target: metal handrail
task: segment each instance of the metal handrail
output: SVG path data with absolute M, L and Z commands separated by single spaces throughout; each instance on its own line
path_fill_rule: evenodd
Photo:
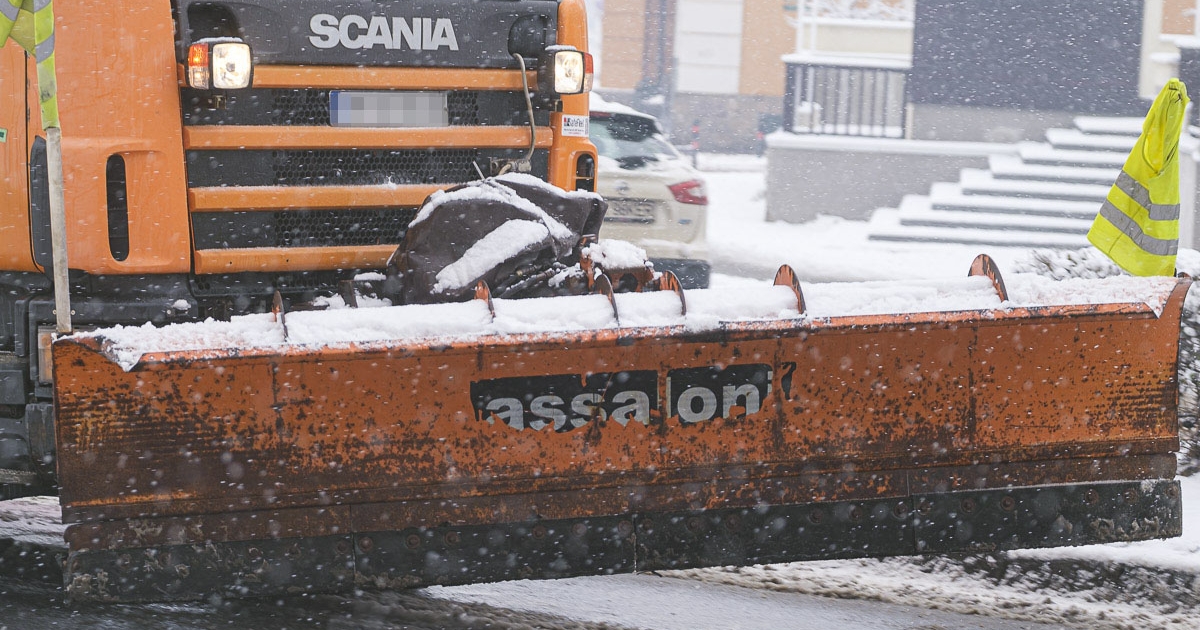
M 787 70 L 785 92 L 783 129 L 791 133 L 904 138 L 907 132 L 907 118 L 909 63 L 887 59 L 826 57 L 805 55 L 791 55 L 784 59 Z

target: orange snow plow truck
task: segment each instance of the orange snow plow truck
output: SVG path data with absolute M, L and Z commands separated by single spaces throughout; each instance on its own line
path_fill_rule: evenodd
M 596 155 L 587 137 L 588 64 L 583 0 L 378 0 L 76 1 L 58 7 L 57 57 L 70 307 L 77 333 L 56 339 L 47 165 L 31 59 L 11 44 L 0 51 L 3 200 L 0 215 L 0 472 L 9 494 L 58 491 L 67 530 L 66 589 L 79 600 L 136 601 L 404 587 L 828 558 L 985 551 L 1179 536 L 1182 510 L 1175 474 L 1178 333 L 1188 278 L 1118 279 L 1063 285 L 1020 276 L 1004 280 L 985 256 L 955 281 L 801 286 L 790 268 L 755 289 L 682 291 L 669 273 L 657 276 L 593 234 L 604 203 L 592 194 Z M 486 281 L 474 263 L 533 233 L 551 237 L 555 266 L 537 253 Z M 447 300 L 404 298 L 423 260 L 444 250 L 457 252 L 429 283 L 433 290 L 468 289 Z M 458 241 L 455 199 L 482 213 L 460 227 L 471 233 L 501 210 L 515 214 L 468 248 Z M 578 232 L 561 231 L 556 208 L 574 203 L 586 211 Z M 511 197 L 547 201 L 553 212 Z

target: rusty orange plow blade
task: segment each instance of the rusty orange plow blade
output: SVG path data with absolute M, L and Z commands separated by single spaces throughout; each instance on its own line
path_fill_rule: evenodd
M 1178 333 L 1188 279 L 1158 281 L 1160 302 L 1127 301 L 1021 306 L 999 277 L 963 281 L 991 295 L 992 307 L 967 310 L 826 316 L 815 313 L 821 289 L 802 287 L 786 272 L 763 292 L 767 316 L 721 319 L 719 290 L 552 299 L 556 312 L 573 306 L 604 321 L 555 331 L 496 332 L 496 324 L 521 305 L 491 300 L 423 308 L 430 321 L 467 311 L 481 332 L 301 344 L 307 314 L 287 314 L 289 340 L 231 348 L 214 344 L 122 355 L 114 332 L 62 339 L 54 345 L 59 466 L 69 548 L 67 579 L 72 596 L 107 600 L 188 599 L 214 592 L 236 595 L 412 586 L 825 558 L 971 551 L 1084 544 L 1179 535 L 1182 514 L 1175 472 Z M 394 307 L 364 311 L 418 313 L 410 307 Z

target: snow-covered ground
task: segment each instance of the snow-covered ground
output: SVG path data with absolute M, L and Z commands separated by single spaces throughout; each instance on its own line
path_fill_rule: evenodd
M 975 628 L 994 630 L 1020 628 L 1200 628 L 1200 478 L 1183 478 L 1184 535 L 1168 540 L 951 558 L 830 561 L 676 572 L 666 575 L 616 576 L 426 589 L 413 593 L 363 595 L 318 608 L 366 614 L 336 625 L 349 628 L 361 620 L 372 627 L 394 626 L 413 617 L 425 620 L 418 627 L 444 627 L 452 617 L 456 627 L 697 628 Z M 766 285 L 780 264 L 790 264 L 803 282 L 898 280 L 916 282 L 964 280 L 977 248 L 868 242 L 864 223 L 826 217 L 805 225 L 764 223 L 764 161 L 755 157 L 701 155 L 700 167 L 707 172 L 711 205 L 709 235 L 717 290 Z M 0 506 L 0 529 L 21 543 L 54 545 L 58 513 L 56 500 L 34 497 Z M 1007 277 L 1030 253 L 1024 250 L 989 250 Z M 869 600 L 865 607 L 827 607 L 828 598 Z M 172 623 L 180 613 L 146 608 L 147 618 Z M 185 609 L 187 615 L 211 616 L 212 608 L 198 605 Z
M 746 155 L 719 155 L 701 154 L 698 167 L 705 172 L 710 202 L 708 233 L 711 257 L 717 274 L 716 285 L 743 282 L 745 277 L 770 279 L 780 264 L 791 264 L 801 281 L 818 282 L 872 280 L 900 280 L 914 278 L 958 278 L 966 275 L 972 261 L 978 253 L 988 253 L 1004 270 L 1029 253 L 1026 249 L 990 248 L 985 252 L 976 247 L 949 245 L 945 246 L 867 241 L 866 223 L 827 215 L 807 224 L 765 223 L 765 159 Z
M 663 578 L 735 585 L 753 589 L 871 600 L 905 606 L 1085 628 L 1200 629 L 1200 476 L 1183 478 L 1184 536 L 1166 540 L 1014 552 L 961 559 L 944 558 L 828 561 L 678 572 Z M 706 174 L 710 199 L 709 236 L 715 287 L 732 287 L 771 279 L 780 264 L 791 264 L 802 282 L 817 282 L 962 278 L 978 253 L 991 254 L 1007 277 L 1030 254 L 1028 250 L 876 243 L 866 239 L 865 223 L 827 216 L 805 225 L 765 223 L 765 160 L 749 156 L 701 155 L 699 166 Z M 612 593 L 634 590 L 626 577 L 571 579 L 566 602 L 553 586 L 524 582 L 428 590 L 429 595 L 464 602 L 499 604 L 586 621 L 655 628 L 790 627 L 773 615 L 785 605 L 750 605 L 750 595 L 741 598 L 714 591 L 700 591 L 743 607 L 730 618 L 683 598 L 678 604 L 668 596 L 647 601 L 616 600 Z M 922 624 L 896 627 L 953 628 L 963 624 L 929 619 Z M 680 587 L 653 581 L 642 585 L 645 592 L 670 591 Z

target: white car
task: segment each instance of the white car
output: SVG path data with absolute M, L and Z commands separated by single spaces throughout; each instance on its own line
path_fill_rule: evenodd
M 684 288 L 704 288 L 708 286 L 711 267 L 707 259 L 706 229 L 707 195 L 703 177 L 666 139 L 656 118 L 622 105 L 606 101 L 591 93 L 590 136 L 599 153 L 597 190 L 609 204 L 600 237 L 628 241 L 645 250 L 657 271 L 669 270 L 676 274 Z

